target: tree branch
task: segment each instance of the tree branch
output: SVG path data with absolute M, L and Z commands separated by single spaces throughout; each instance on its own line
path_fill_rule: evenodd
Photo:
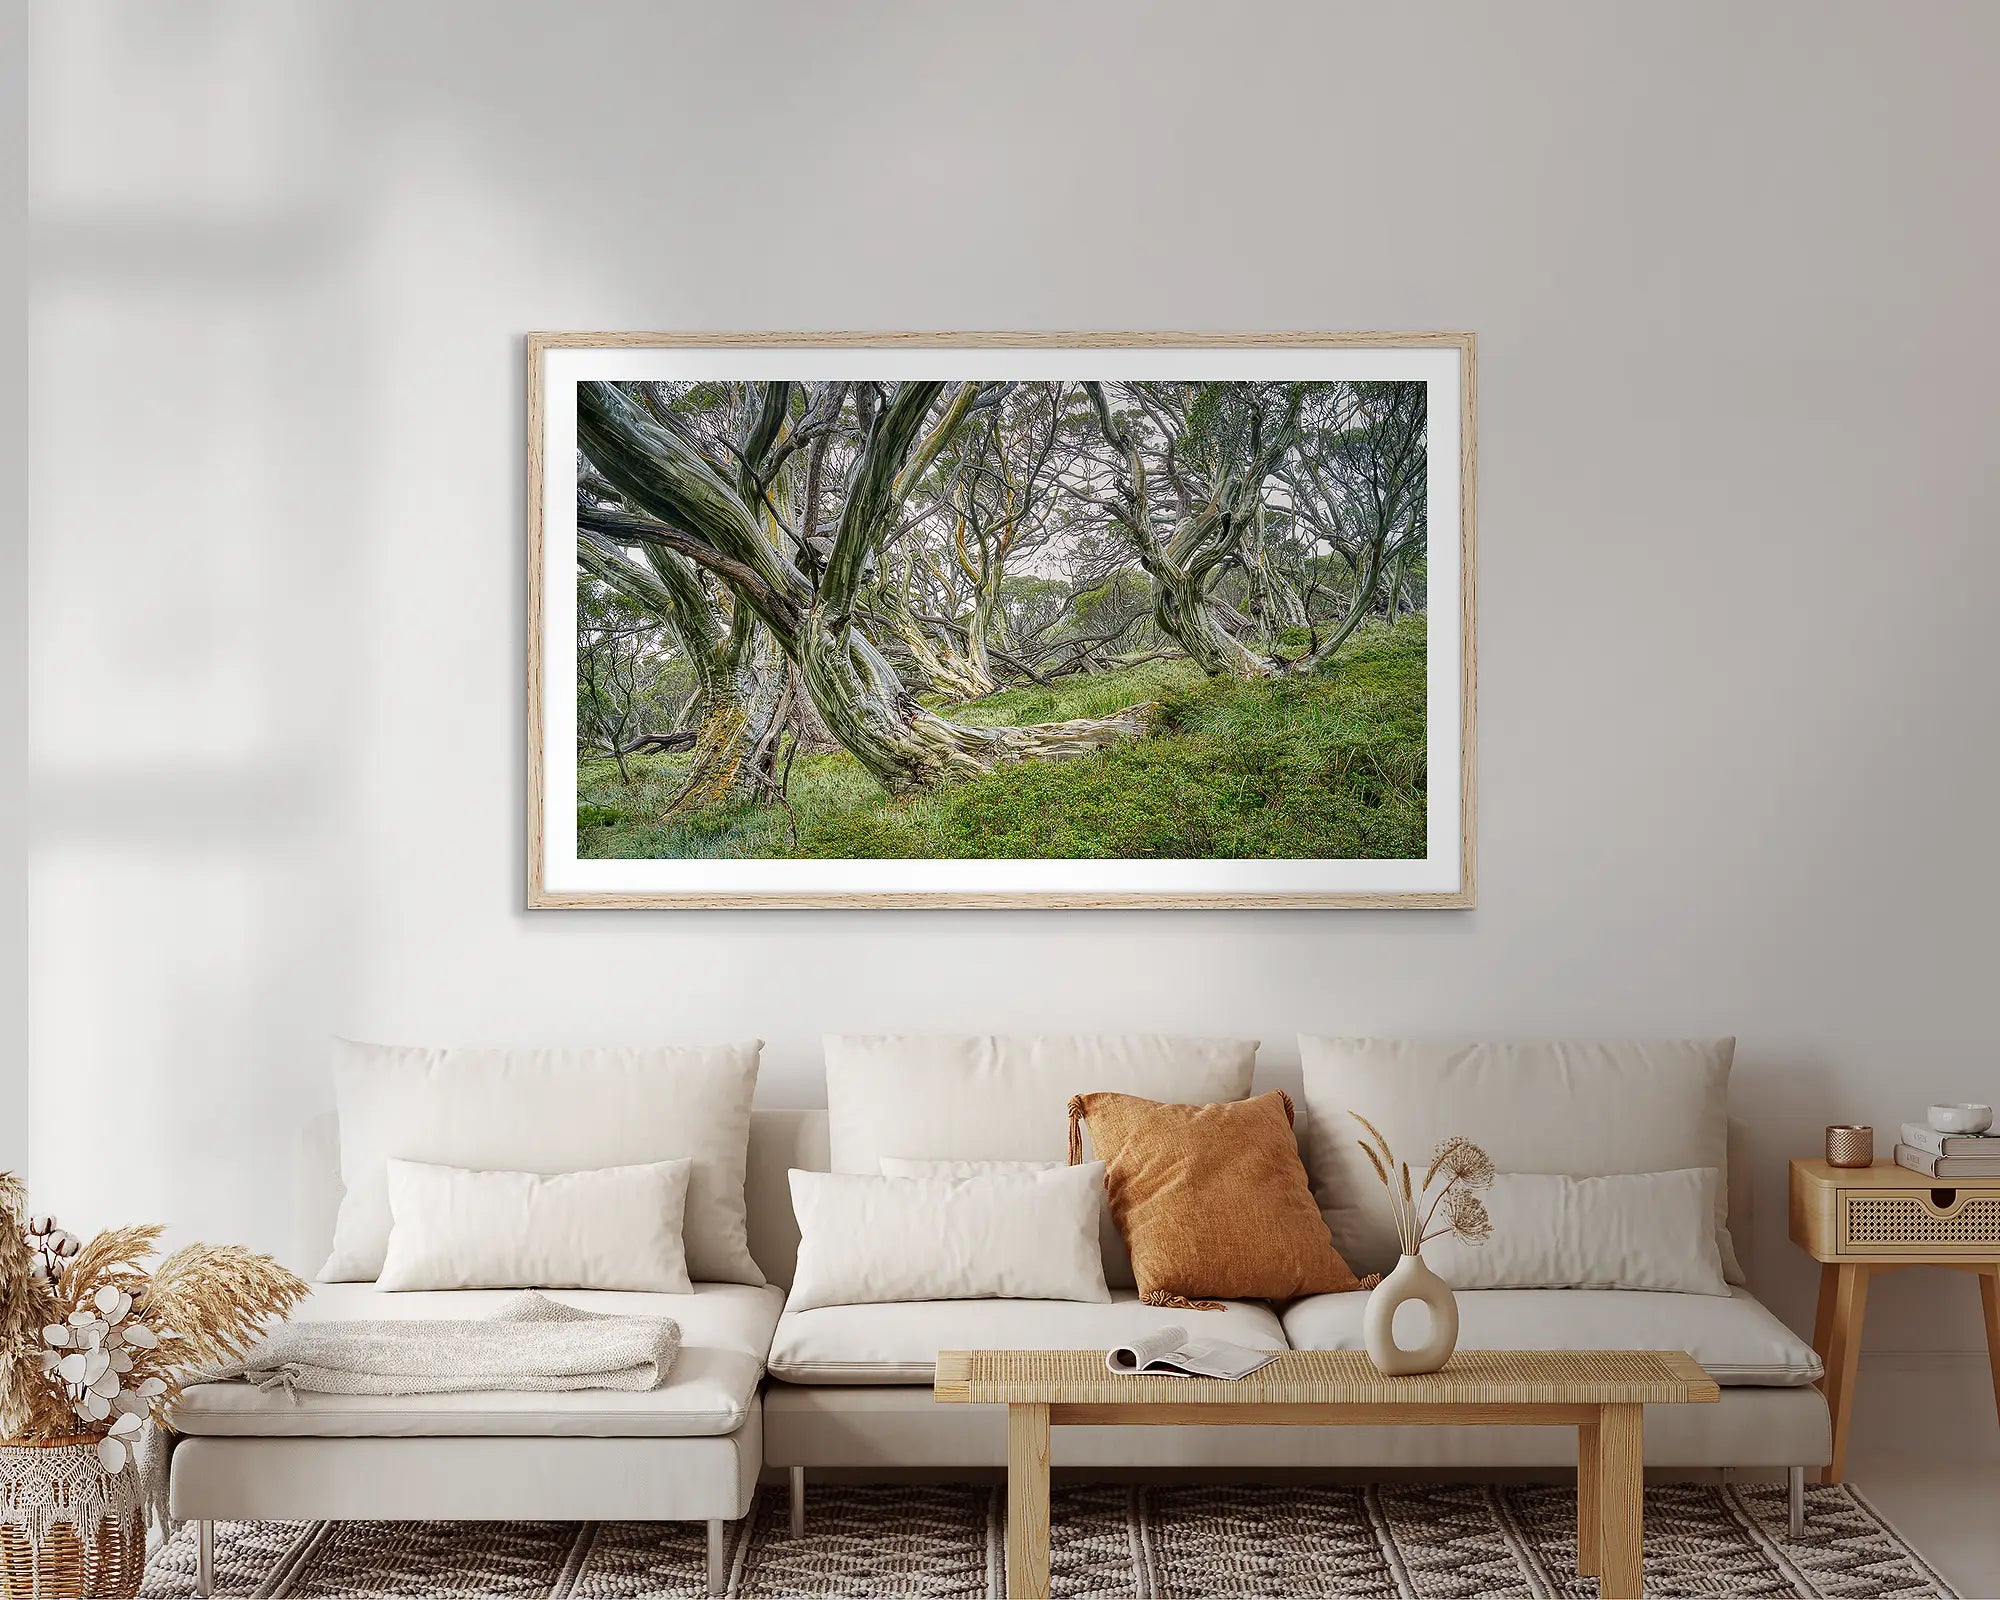
M 578 532 L 616 546 L 655 545 L 678 553 L 722 579 L 770 620 L 775 618 L 784 625 L 795 625 L 799 609 L 789 598 L 774 591 L 755 570 L 718 552 L 704 541 L 670 525 L 633 514 L 599 507 L 578 507 Z
M 845 622 L 870 556 L 900 503 L 898 484 L 925 417 L 944 386 L 937 382 L 903 382 L 891 403 L 873 415 L 863 447 L 849 476 L 845 500 L 834 537 L 820 594 L 831 623 L 836 627 Z
M 810 602 L 810 584 L 764 537 L 760 523 L 742 497 L 678 433 L 656 424 L 615 383 L 590 381 L 577 384 L 578 441 L 594 467 L 629 506 L 652 520 L 648 538 L 627 541 L 663 543 L 730 580 L 754 586 L 773 610 L 785 605 L 795 612 Z

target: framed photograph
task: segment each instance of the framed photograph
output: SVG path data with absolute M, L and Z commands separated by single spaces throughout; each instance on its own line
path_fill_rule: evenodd
M 538 334 L 529 337 L 529 906 L 543 908 L 906 906 L 1458 908 L 1474 905 L 1474 338 L 1469 334 L 701 334 Z

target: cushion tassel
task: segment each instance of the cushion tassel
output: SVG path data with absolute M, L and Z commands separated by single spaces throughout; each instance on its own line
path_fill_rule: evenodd
M 1157 1308 L 1188 1310 L 1220 1311 L 1226 1309 L 1224 1302 L 1209 1300 L 1194 1300 L 1162 1290 L 1152 1290 L 1142 1296 L 1142 1303 Z
M 1361 1277 L 1358 1282 L 1358 1288 L 1365 1290 L 1370 1290 L 1376 1287 L 1381 1283 L 1383 1275 L 1379 1273 L 1370 1273 Z
M 1073 1166 L 1080 1164 L 1082 1157 L 1081 1124 L 1085 1114 L 1085 1098 L 1081 1094 L 1069 1098 L 1066 1108 L 1068 1117 L 1068 1165 Z

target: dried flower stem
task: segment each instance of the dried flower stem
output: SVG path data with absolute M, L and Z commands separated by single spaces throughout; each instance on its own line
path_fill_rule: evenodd
M 1474 1191 L 1490 1186 L 1495 1174 L 1494 1163 L 1483 1149 L 1460 1136 L 1441 1140 L 1419 1184 L 1407 1163 L 1397 1161 L 1383 1133 L 1358 1112 L 1350 1112 L 1370 1137 L 1358 1142 L 1386 1192 L 1401 1253 L 1418 1255 L 1429 1240 L 1449 1234 L 1471 1244 L 1483 1243 L 1491 1234 L 1491 1220 Z M 1446 1182 L 1432 1195 L 1432 1187 L 1440 1174 L 1446 1175 Z M 1431 1226 L 1442 1212 L 1443 1226 Z

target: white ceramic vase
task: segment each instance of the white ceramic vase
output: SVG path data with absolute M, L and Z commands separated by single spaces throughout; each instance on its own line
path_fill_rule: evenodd
M 1372 1291 L 1364 1310 L 1363 1333 L 1366 1350 L 1375 1366 L 1387 1376 L 1421 1374 L 1439 1370 L 1454 1352 L 1458 1333 L 1458 1310 L 1451 1286 L 1429 1268 L 1420 1255 L 1404 1254 L 1393 1271 Z M 1396 1344 L 1394 1324 L 1398 1308 L 1413 1299 L 1428 1307 L 1430 1322 L 1429 1338 L 1416 1348 L 1405 1349 Z

